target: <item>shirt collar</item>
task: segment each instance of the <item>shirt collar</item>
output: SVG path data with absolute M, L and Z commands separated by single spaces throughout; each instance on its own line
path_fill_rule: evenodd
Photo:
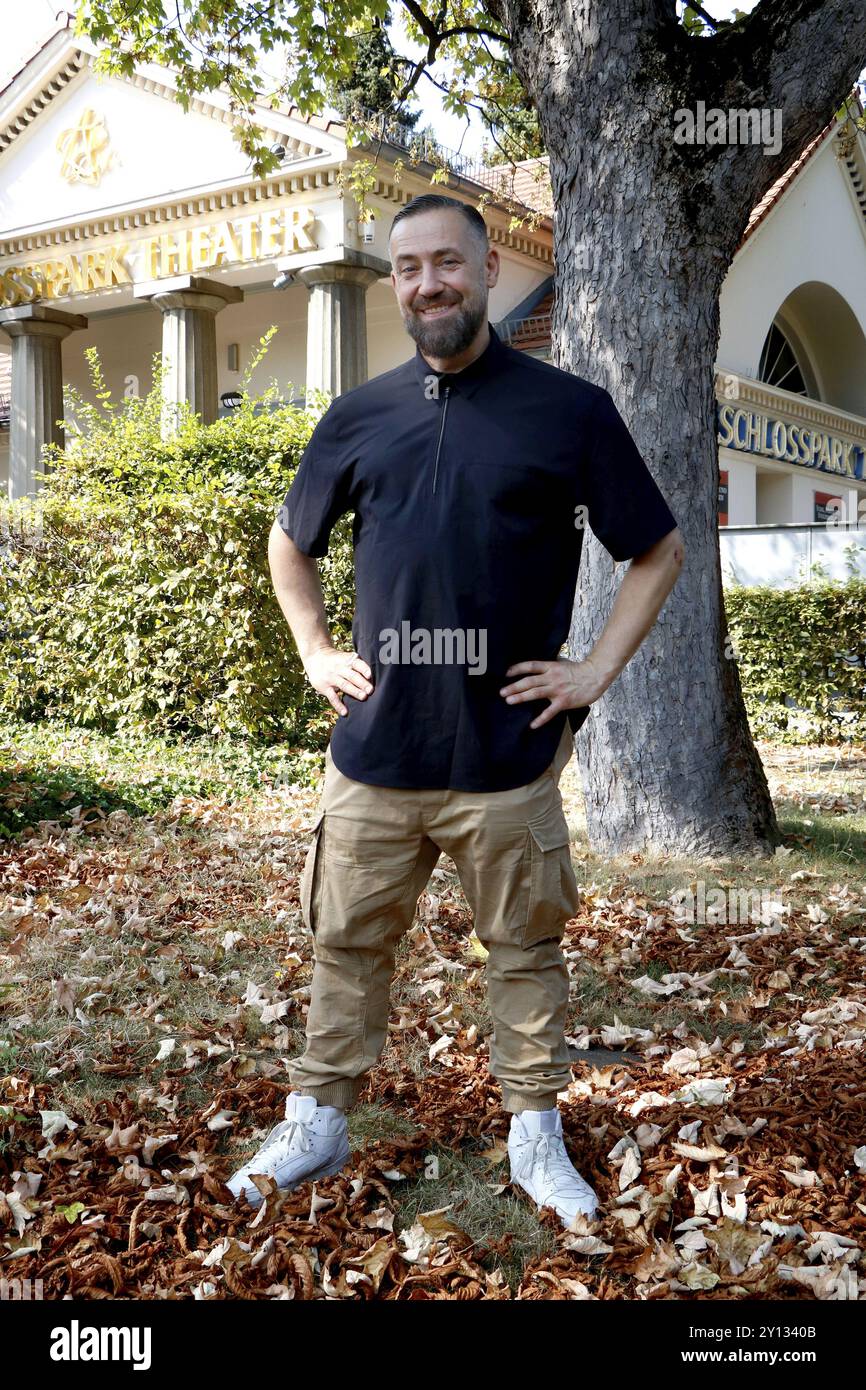
M 457 387 L 460 393 L 467 396 L 472 395 L 482 382 L 498 373 L 507 354 L 507 349 L 488 320 L 490 340 L 483 352 L 464 368 L 454 372 L 437 372 L 422 355 L 420 347 L 416 347 L 414 363 L 417 380 L 422 386 L 426 386 L 430 377 L 437 377 L 440 387 Z

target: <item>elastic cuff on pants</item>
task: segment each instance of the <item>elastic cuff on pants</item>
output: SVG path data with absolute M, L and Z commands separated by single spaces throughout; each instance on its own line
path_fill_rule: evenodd
M 355 1082 L 348 1080 L 327 1083 L 314 1089 L 292 1087 L 304 1096 L 313 1096 L 319 1105 L 335 1106 L 347 1112 L 354 1104 L 361 1087 Z
M 555 1091 L 540 1095 L 536 1093 L 530 1094 L 516 1092 L 502 1087 L 503 1098 L 502 1105 L 504 1110 L 513 1113 L 518 1113 L 524 1110 L 542 1111 L 556 1108 L 558 1092 Z

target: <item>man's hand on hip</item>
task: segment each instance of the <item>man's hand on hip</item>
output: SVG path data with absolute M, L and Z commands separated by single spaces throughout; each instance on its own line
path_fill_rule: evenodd
M 325 646 L 308 653 L 303 662 L 307 677 L 314 689 L 325 696 L 340 715 L 347 715 L 348 711 L 340 697 L 342 692 L 363 701 L 373 689 L 371 668 L 355 651 L 346 652 L 330 646 Z
M 589 658 L 579 662 L 558 658 L 554 660 L 533 660 L 517 663 L 508 668 L 506 676 L 523 676 L 502 688 L 499 693 L 511 704 L 546 698 L 552 702 L 528 727 L 535 729 L 542 726 L 562 711 L 589 705 L 604 693 L 604 685 Z

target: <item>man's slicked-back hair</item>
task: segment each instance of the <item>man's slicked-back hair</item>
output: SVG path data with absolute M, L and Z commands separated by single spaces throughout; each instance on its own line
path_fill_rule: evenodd
M 487 227 L 481 214 L 472 206 L 457 199 L 440 194 L 423 194 L 415 197 L 394 216 L 388 240 L 400 223 L 410 217 L 433 211 L 456 210 L 462 214 L 468 223 L 478 248 L 480 257 L 486 256 L 489 246 Z

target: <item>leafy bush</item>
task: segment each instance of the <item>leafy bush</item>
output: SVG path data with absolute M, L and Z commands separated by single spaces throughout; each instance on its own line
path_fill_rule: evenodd
M 787 589 L 735 586 L 725 590 L 725 603 L 753 734 L 786 742 L 817 741 L 836 742 L 841 736 L 858 741 L 866 739 L 866 581 L 859 577 Z
M 66 447 L 52 449 L 35 504 L 24 499 L 4 506 L 4 542 L 0 547 L 0 710 L 32 720 L 56 717 L 95 729 L 145 728 L 154 733 L 233 734 L 291 740 L 304 747 L 322 746 L 336 714 L 307 683 L 291 634 L 274 596 L 267 563 L 267 535 L 315 424 L 329 400 L 323 392 L 312 392 L 304 410 L 281 404 L 277 383 L 207 427 L 184 405 L 172 440 L 160 439 L 162 366 L 156 359 L 154 388 L 146 397 L 114 402 L 105 388 L 97 351 L 87 350 L 96 405 L 70 391 Z M 338 645 L 350 646 L 354 597 L 350 517 L 344 517 L 333 532 L 330 555 L 318 563 L 331 630 Z M 275 330 L 268 331 L 240 386 L 243 390 Z

